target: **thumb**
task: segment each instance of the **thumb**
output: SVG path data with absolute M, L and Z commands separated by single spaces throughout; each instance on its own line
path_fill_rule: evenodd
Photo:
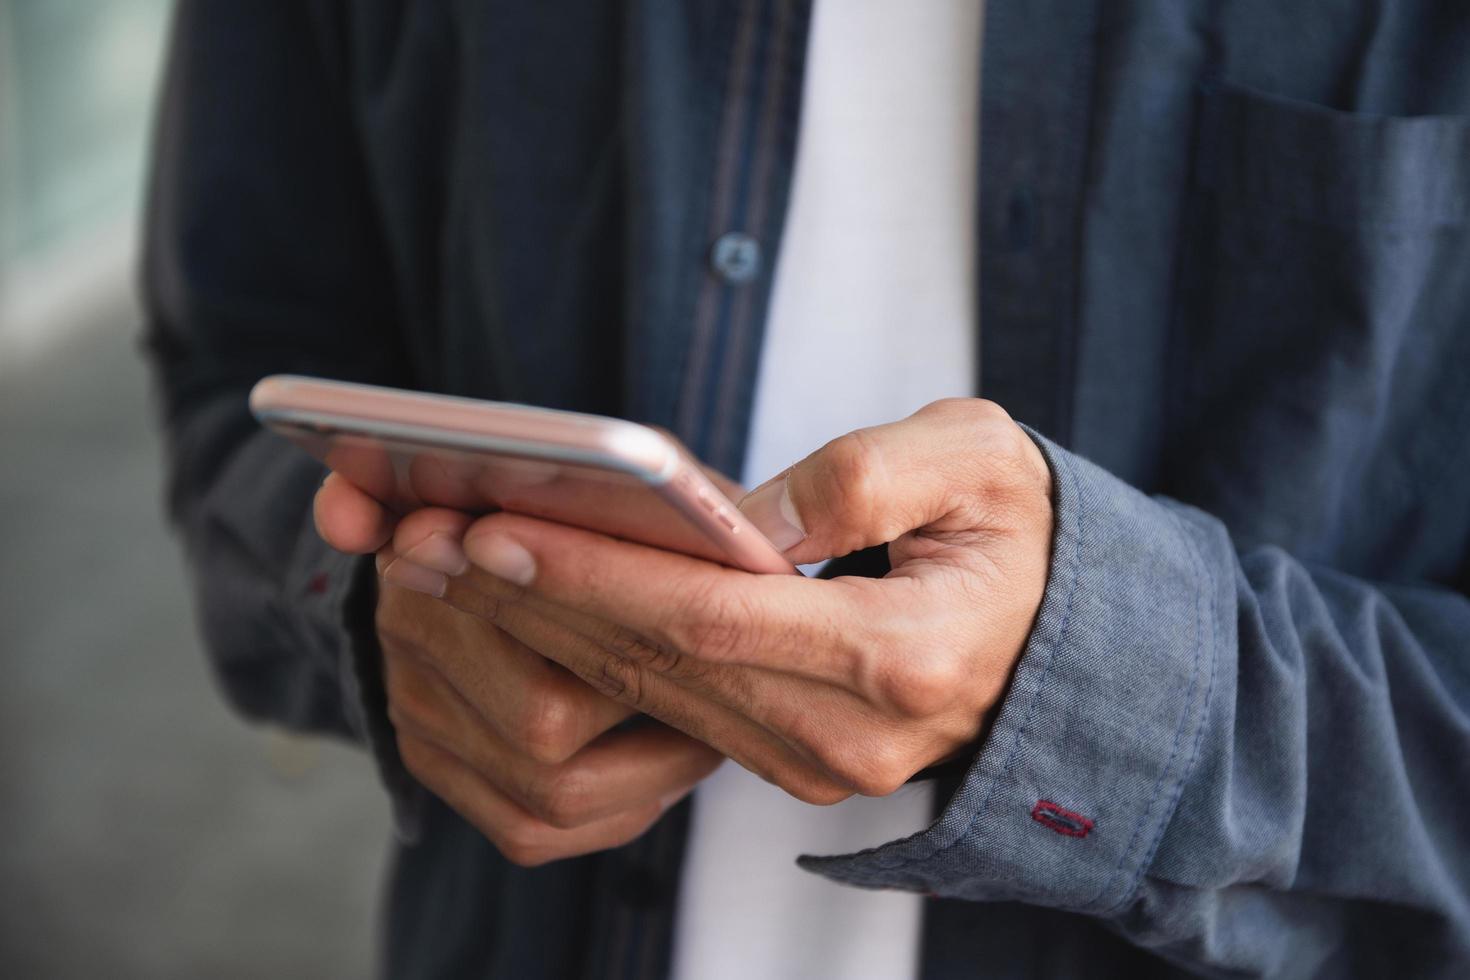
M 970 530 L 1009 510 L 993 506 L 1014 492 L 1035 492 L 1036 476 L 1028 451 L 1046 468 L 1030 438 L 996 405 L 976 399 L 950 399 L 932 404 L 902 421 L 855 431 L 836 439 L 747 495 L 738 507 L 793 563 L 804 564 L 891 542 L 920 527 L 943 531 Z

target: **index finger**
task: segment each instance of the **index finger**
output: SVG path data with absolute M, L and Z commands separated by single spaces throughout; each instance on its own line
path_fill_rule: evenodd
M 632 714 L 627 707 L 601 695 L 564 668 L 537 653 L 494 624 L 415 591 L 392 588 L 393 583 L 386 580 L 379 604 L 378 633 L 386 654 L 390 641 L 433 667 L 491 728 L 522 752 L 542 763 L 553 764 L 562 761 Z M 380 563 L 390 564 L 395 556 L 386 549 L 378 554 Z
M 526 593 L 580 614 L 615 623 L 656 643 L 702 660 L 748 665 L 836 680 L 851 681 L 862 669 L 865 651 L 875 647 L 868 632 L 877 580 L 853 579 L 817 580 L 794 575 L 761 575 L 575 528 L 503 512 L 480 519 L 465 532 L 464 551 L 474 564 Z

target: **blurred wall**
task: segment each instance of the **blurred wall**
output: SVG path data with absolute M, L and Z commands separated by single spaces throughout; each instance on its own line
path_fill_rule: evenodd
M 57 245 L 100 219 L 122 217 L 130 208 L 141 176 L 146 125 L 169 5 L 161 0 L 9 0 L 1 8 L 0 31 L 6 39 L 3 133 L 4 200 L 2 244 L 7 258 Z
M 160 449 L 137 345 L 140 319 L 132 284 L 141 179 L 168 5 L 160 0 L 0 0 L 0 543 L 0 911 L 0 977 L 359 977 L 371 972 L 375 897 L 388 835 L 387 809 L 366 757 L 355 749 L 248 726 L 230 714 L 216 692 L 194 633 L 180 552 L 162 517 Z
M 92 285 L 102 271 L 123 266 L 141 187 L 149 118 L 169 7 L 165 0 L 0 0 L 0 356 L 20 357 L 56 329 L 52 309 L 67 302 L 80 285 Z

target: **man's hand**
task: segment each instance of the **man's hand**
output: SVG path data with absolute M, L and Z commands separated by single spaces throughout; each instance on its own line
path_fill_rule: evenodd
M 1053 522 L 1049 468 L 1032 440 L 991 402 L 957 399 L 935 403 L 906 420 L 842 436 L 745 498 L 741 506 L 795 563 L 807 563 L 889 541 L 892 572 L 882 580 L 761 576 L 543 521 L 505 513 L 481 518 L 464 533 L 464 551 L 479 569 L 444 580 L 443 598 L 556 661 L 604 695 L 709 744 L 802 800 L 826 804 L 856 793 L 885 796 L 917 772 L 972 745 L 1007 684 L 1034 622 L 1047 578 Z
M 318 495 L 315 508 L 318 528 L 328 542 L 348 552 L 376 552 L 380 583 L 376 622 L 383 655 L 389 711 L 404 764 L 417 779 L 486 835 L 509 860 L 524 866 L 612 847 L 634 839 L 719 764 L 722 756 L 688 736 L 647 719 L 610 731 L 635 711 L 599 694 L 561 667 L 541 657 L 484 619 L 470 616 L 434 598 L 450 575 L 467 567 L 457 543 L 470 518 L 442 509 L 420 511 L 397 523 L 372 500 L 338 477 L 330 477 Z M 387 538 L 408 543 L 401 554 Z

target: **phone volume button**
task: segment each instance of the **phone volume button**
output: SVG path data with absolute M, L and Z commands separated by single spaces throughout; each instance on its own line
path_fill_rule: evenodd
M 728 508 L 716 505 L 713 509 L 713 515 L 733 533 L 738 533 L 739 526 L 731 514 Z

